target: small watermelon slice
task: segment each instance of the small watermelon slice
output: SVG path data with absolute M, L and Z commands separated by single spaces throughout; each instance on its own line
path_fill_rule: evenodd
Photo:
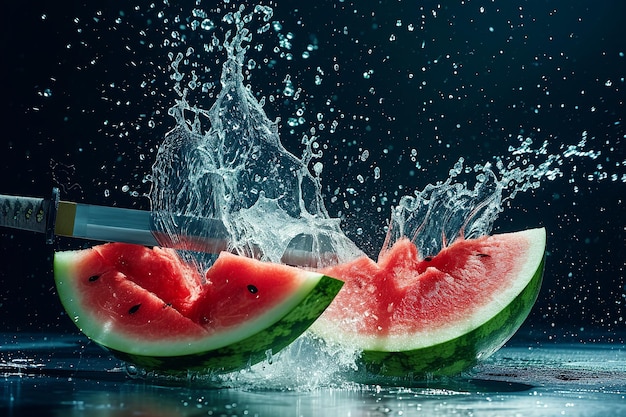
M 275 354 L 305 331 L 330 303 L 342 286 L 342 282 L 319 273 L 282 265 L 268 263 L 223 252 L 202 278 L 195 268 L 181 261 L 173 250 L 120 243 L 110 243 L 84 250 L 55 253 L 54 266 L 56 286 L 62 303 L 68 314 L 85 335 L 120 358 L 144 368 L 171 372 L 193 370 L 232 371 L 266 359 L 268 350 Z
M 499 349 L 517 330 L 528 315 L 538 295 L 543 274 L 546 234 L 543 228 L 520 232 L 481 237 L 477 239 L 458 240 L 432 258 L 420 259 L 417 248 L 407 239 L 398 241 L 388 252 L 381 254 L 377 263 L 366 257 L 326 269 L 324 273 L 345 280 L 344 287 L 323 315 L 316 321 L 311 330 L 327 341 L 360 350 L 366 369 L 372 373 L 392 376 L 449 375 L 462 372 Z

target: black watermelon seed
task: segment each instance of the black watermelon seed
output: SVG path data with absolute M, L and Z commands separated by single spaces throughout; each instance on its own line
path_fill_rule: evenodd
M 481 253 L 477 253 L 479 254 L 476 254 L 476 256 L 483 257 L 490 257 L 490 255 Z
M 98 275 L 92 275 L 94 276 L 90 276 L 88 279 L 89 282 L 94 282 L 100 278 L 100 276 Z
M 429 256 L 428 256 L 424 258 L 424 262 L 425 261 L 429 262 L 432 261 L 433 258 Z
M 140 304 L 137 304 L 131 307 L 128 311 L 129 314 L 134 314 L 138 311 L 141 306 L 141 302 Z
M 248 291 L 253 294 L 256 294 L 258 292 L 258 288 L 255 286 L 250 284 L 250 285 L 247 286 Z

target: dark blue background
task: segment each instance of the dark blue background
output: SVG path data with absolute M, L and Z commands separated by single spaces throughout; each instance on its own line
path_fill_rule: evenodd
M 293 32 L 292 62 L 271 51 L 278 42 L 275 31 L 255 38 L 267 44 L 263 51 L 249 54 L 259 61 L 268 56 L 277 63 L 252 71 L 250 81 L 258 96 L 280 95 L 286 73 L 307 93 L 302 101 L 281 98 L 264 106 L 270 118 L 282 117 L 281 132 L 285 146 L 300 155 L 299 136 L 312 126 L 317 112 L 339 120 L 337 132 L 320 131 L 320 143 L 326 144 L 323 179 L 330 213 L 343 215 L 345 230 L 364 248 L 374 254 L 382 241 L 389 208 L 397 197 L 444 178 L 460 155 L 471 164 L 488 162 L 494 155 L 504 155 L 520 132 L 540 143 L 549 139 L 551 151 L 557 152 L 562 144 L 576 144 L 586 130 L 589 148 L 602 152 L 599 159 L 566 159 L 563 178 L 543 182 L 541 188 L 514 198 L 496 223 L 496 231 L 510 231 L 545 225 L 550 236 L 544 286 L 526 327 L 539 340 L 624 340 L 625 269 L 626 265 L 624 208 L 626 164 L 624 119 L 625 31 L 622 20 L 626 10 L 624 2 L 550 1 L 383 2 L 281 2 L 274 5 L 275 19 L 283 23 L 282 33 Z M 63 200 L 149 209 L 148 199 L 121 191 L 124 184 L 143 195 L 150 187 L 141 181 L 154 160 L 155 150 L 173 121 L 165 114 L 175 98 L 167 72 L 169 46 L 162 44 L 178 26 L 173 16 L 189 17 L 191 5 L 149 8 L 150 2 L 140 2 L 137 10 L 125 3 L 115 6 L 76 2 L 54 3 L 37 1 L 24 5 L 8 2 L 2 29 L 3 83 L 0 194 L 48 196 L 53 185 L 61 187 Z M 0 276 L 2 325 L 5 331 L 76 331 L 57 300 L 52 277 L 52 251 L 92 244 L 61 239 L 53 246 L 45 246 L 42 236 L 3 229 L 0 233 Z M 291 132 L 284 121 L 305 103 L 307 123 Z M 201 51 L 199 33 L 186 30 L 187 44 Z M 370 197 L 385 193 L 389 200 L 380 213 Z M 204 64 L 214 69 L 202 77 L 215 81 L 220 69 L 208 58 Z M 602 172 L 617 175 L 617 180 L 592 178 L 600 162 Z M 310 43 L 318 46 L 306 60 L 300 55 Z M 318 66 L 325 72 L 321 86 L 313 82 Z M 410 149 L 418 149 L 420 168 L 410 159 Z M 373 166 L 381 167 L 381 180 L 372 179 Z M 358 162 L 363 149 L 371 152 L 368 161 Z M 359 173 L 367 176 L 362 184 L 356 178 Z M 166 9 L 167 22 L 157 14 Z M 329 200 L 338 188 L 336 203 Z M 362 74 L 374 70 L 368 79 Z

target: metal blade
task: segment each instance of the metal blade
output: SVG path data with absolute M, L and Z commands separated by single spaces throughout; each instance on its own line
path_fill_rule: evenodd
M 54 235 L 110 242 L 122 242 L 153 246 L 159 246 L 158 232 L 154 232 L 151 215 L 149 211 L 58 201 L 58 189 L 54 189 L 52 200 L 40 198 L 5 195 L 0 195 L 0 226 L 43 233 L 50 235 L 49 244 L 53 241 Z M 182 249 L 212 251 L 218 252 L 227 247 L 227 232 L 222 222 L 216 219 L 183 218 L 179 216 L 175 221 L 186 224 L 193 224 L 192 230 L 206 231 L 210 230 L 213 235 L 209 238 L 195 236 L 184 236 L 179 239 Z
M 57 235 L 94 240 L 131 243 L 157 247 L 158 243 L 151 231 L 151 216 L 149 211 L 145 211 L 76 203 L 61 201 L 58 207 L 57 221 L 55 231 Z
M 167 246 L 176 249 L 214 253 L 228 249 L 228 233 L 223 223 L 219 219 L 201 218 L 194 218 L 178 216 L 176 223 L 189 225 L 188 230 L 211 231 L 211 236 L 178 236 L 175 241 L 171 239 L 159 239 L 158 233 L 153 226 L 151 212 L 147 211 L 59 201 L 59 191 L 55 188 L 51 199 L 4 195 L 0 195 L 0 226 L 23 230 L 27 230 L 46 234 L 47 243 L 53 243 L 55 235 L 109 242 L 121 242 L 153 246 L 162 246 L 161 242 L 170 242 Z M 313 251 L 313 236 L 299 235 L 290 244 L 283 255 L 282 262 L 290 265 L 316 267 L 320 261 L 331 262 L 335 256 L 331 251 L 317 255 Z

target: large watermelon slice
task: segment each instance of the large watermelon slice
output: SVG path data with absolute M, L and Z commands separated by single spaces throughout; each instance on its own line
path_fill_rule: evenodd
M 226 371 L 238 369 L 265 359 L 268 351 L 277 352 L 303 333 L 331 302 L 344 283 L 321 274 L 282 265 L 267 263 L 223 252 L 203 278 L 195 269 L 181 261 L 173 250 L 118 243 L 111 243 L 84 250 L 55 253 L 54 263 L 55 280 L 60 298 L 68 314 L 84 334 L 119 357 L 144 368 L 168 371 L 183 371 L 192 369 Z
M 344 287 L 330 306 L 311 329 L 325 340 L 361 350 L 363 363 L 369 372 L 394 376 L 414 375 L 418 376 L 455 374 L 467 369 L 500 348 L 521 325 L 529 313 L 537 297 L 542 279 L 546 238 L 545 230 L 541 228 L 514 233 L 487 236 L 476 239 L 458 240 L 432 258 L 420 259 L 416 247 L 407 239 L 398 241 L 387 253 L 381 254 L 377 263 L 366 257 L 324 270 L 326 274 L 346 280 Z

